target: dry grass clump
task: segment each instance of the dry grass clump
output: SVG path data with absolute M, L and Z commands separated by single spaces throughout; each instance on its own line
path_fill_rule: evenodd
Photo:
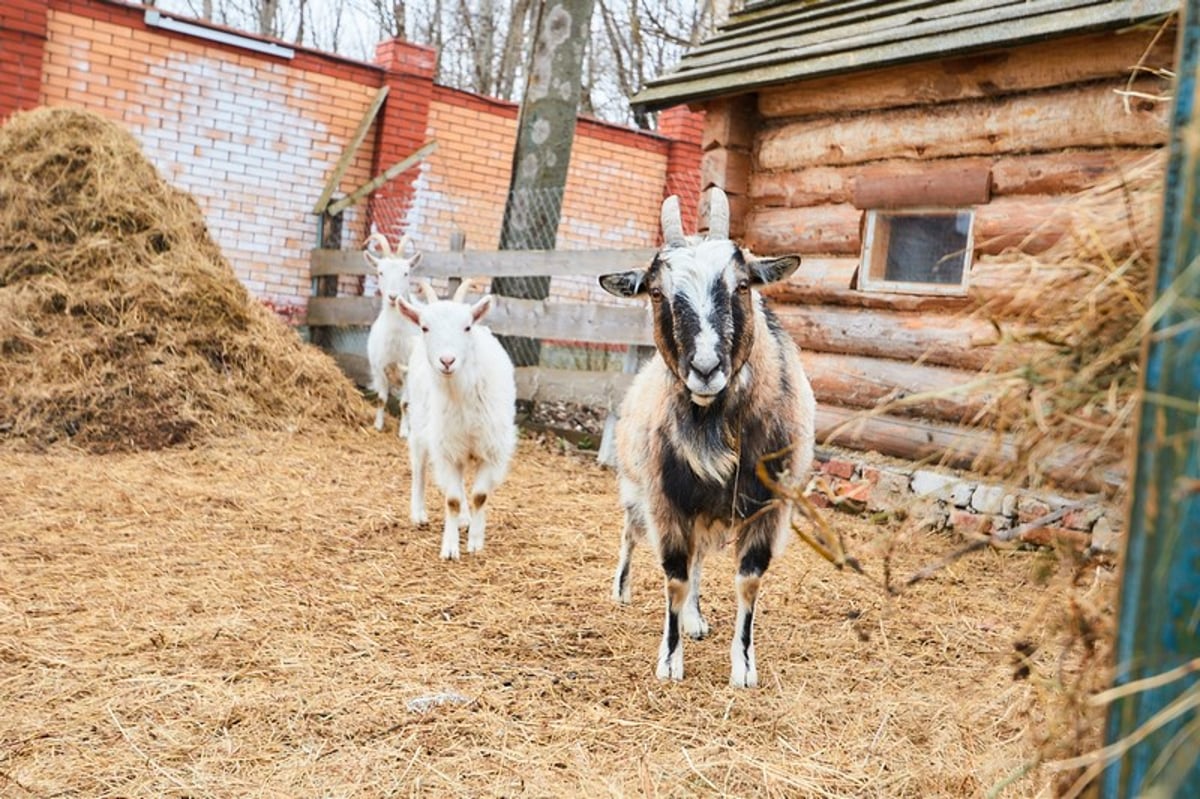
M 988 410 L 995 416 L 995 432 L 1012 436 L 1014 458 L 1000 460 L 1012 480 L 1039 484 L 1065 481 L 1098 489 L 1115 484 L 1113 474 L 1126 462 L 1129 426 L 1134 408 L 1138 360 L 1146 323 L 1148 286 L 1156 253 L 1162 198 L 1164 154 L 1158 154 L 1141 161 L 1125 173 L 1078 196 L 1066 210 L 1069 234 L 1048 251 L 1037 255 L 1013 255 L 1012 292 L 1001 293 L 985 302 L 976 313 L 992 320 L 1002 334 L 995 363 L 1007 365 L 990 369 L 986 388 L 996 397 Z
M 190 196 L 168 185 L 144 157 L 136 140 L 119 126 L 87 111 L 44 108 L 14 115 L 0 131 L 0 439 L 37 450 L 62 441 L 96 452 L 161 448 L 246 429 L 281 429 L 309 423 L 337 423 L 363 418 L 362 400 L 332 360 L 307 345 L 247 293 L 208 234 L 201 211 Z

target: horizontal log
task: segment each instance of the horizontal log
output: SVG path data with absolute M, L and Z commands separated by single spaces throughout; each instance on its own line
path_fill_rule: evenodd
M 351 297 L 309 297 L 307 307 L 306 322 L 309 327 L 323 327 L 327 326 L 340 327 L 369 326 L 378 315 L 380 307 L 380 297 L 371 297 L 353 296 Z
M 745 245 L 757 254 L 797 254 L 858 255 L 861 249 L 861 226 L 864 212 L 849 203 L 801 208 L 753 208 L 746 221 Z M 1060 240 L 1069 231 L 1069 198 L 1041 195 L 996 198 L 990 203 L 975 207 L 974 241 L 977 253 L 996 254 L 1014 247 L 1028 253 L 1043 252 Z
M 819 404 L 828 403 L 850 408 L 873 409 L 885 403 L 897 402 L 892 414 L 975 425 L 988 423 L 986 412 L 993 397 L 979 373 L 888 359 L 826 353 L 803 350 L 801 358 Z
M 560 250 L 498 251 L 424 252 L 420 263 L 413 273 L 414 277 L 445 278 L 483 276 L 497 277 L 570 276 L 597 276 L 611 272 L 648 266 L 657 252 L 653 247 L 617 250 Z M 311 276 L 316 277 L 342 275 L 367 275 L 375 273 L 358 250 L 313 249 L 310 256 Z
M 815 424 L 818 444 L 841 446 L 861 451 L 878 453 L 907 460 L 940 464 L 954 468 L 981 470 L 1012 468 L 1017 462 L 1017 449 L 1011 438 L 988 431 L 884 415 L 869 415 L 859 411 L 827 404 L 818 406 Z M 1064 489 L 1091 493 L 1116 490 L 1128 479 L 1125 466 L 1110 467 L 1094 474 L 1078 475 L 1078 466 L 1087 456 L 1081 448 L 1064 443 L 1042 466 L 1042 473 Z
M 1013 354 L 998 352 L 996 346 L 998 333 L 989 321 L 947 313 L 930 312 L 915 314 L 877 310 L 867 314 L 855 308 L 809 306 L 775 305 L 774 310 L 783 327 L 803 349 L 825 352 L 926 363 L 977 372 L 995 361 L 999 367 L 1011 367 L 1028 358 L 1037 357 L 1038 349 L 1049 345 L 1030 344 L 1025 347 L 1019 359 Z
M 1110 32 L 1009 48 L 1003 51 L 916 62 L 900 66 L 786 84 L 759 91 L 758 112 L 769 119 L 830 114 L 915 105 L 927 105 L 1003 95 L 1107 78 L 1123 81 L 1134 64 L 1171 68 L 1174 62 L 1175 33 L 1162 34 L 1153 49 L 1148 49 L 1155 32 L 1149 29 L 1133 29 L 1117 34 Z
M 1102 85 L 1050 91 L 998 100 L 981 100 L 936 106 L 900 109 L 846 117 L 804 120 L 769 128 L 760 138 L 756 154 L 758 168 L 769 171 L 797 169 L 813 165 L 851 164 L 893 158 L 925 160 L 958 156 L 1062 150 L 1070 147 L 1157 146 L 1166 142 L 1167 103 L 1135 101 L 1127 112 L 1114 86 Z M 1158 81 L 1137 81 L 1130 89 L 1156 94 L 1160 88 Z
M 959 207 L 981 205 L 989 202 L 991 195 L 991 174 L 988 168 L 970 168 L 939 161 L 926 164 L 925 170 L 916 175 L 898 175 L 876 165 L 864 168 L 853 181 L 851 193 L 851 204 L 860 209 L 890 209 L 920 206 Z
M 757 206 L 805 207 L 826 204 L 854 204 L 853 190 L 857 181 L 874 175 L 893 176 L 898 179 L 921 177 L 932 170 L 946 169 L 969 170 L 989 170 L 992 178 L 991 193 L 993 198 L 1009 195 L 1060 195 L 1077 193 L 1119 174 L 1157 151 L 1153 149 L 1122 150 L 1104 148 L 1100 149 L 1075 149 L 1045 153 L 962 157 L 928 160 L 893 159 L 874 163 L 837 166 L 815 166 L 793 170 L 752 173 L 749 184 L 749 195 Z

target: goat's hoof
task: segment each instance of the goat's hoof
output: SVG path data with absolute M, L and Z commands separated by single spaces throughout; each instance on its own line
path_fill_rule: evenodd
M 477 541 L 468 539 L 467 548 L 468 553 L 476 553 L 481 552 L 484 548 L 484 541 L 481 539 Z
M 619 604 L 623 605 L 627 605 L 631 604 L 631 592 L 628 587 L 624 589 L 613 588 L 612 596 L 613 600 Z
M 684 633 L 689 637 L 695 640 L 700 640 L 708 636 L 710 629 L 709 624 L 701 613 L 689 606 L 685 606 L 685 608 L 680 615 L 680 624 Z
M 656 673 L 656 677 L 660 680 L 667 681 L 665 680 L 680 681 L 683 679 L 683 670 L 682 657 L 665 660 L 660 660 L 657 666 Z
M 758 684 L 756 669 L 739 669 L 736 667 L 731 671 L 730 682 L 731 687 L 744 688 L 756 688 Z
M 441 553 L 441 559 L 457 561 L 460 559 L 460 553 L 457 548 L 451 549 L 444 548 Z

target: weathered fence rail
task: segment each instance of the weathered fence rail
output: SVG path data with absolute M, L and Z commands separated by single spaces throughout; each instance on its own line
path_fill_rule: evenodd
M 498 297 L 486 323 L 494 332 L 505 335 L 617 347 L 653 345 L 653 339 L 645 309 L 635 306 L 622 306 L 557 299 L 535 300 Z M 589 277 L 648 264 L 654 255 L 653 248 L 604 251 L 493 251 L 425 252 L 413 277 L 453 280 L 501 277 Z M 538 367 L 517 368 L 518 397 L 534 401 L 563 401 L 612 409 L 619 403 L 632 377 L 630 373 Z M 308 322 L 309 328 L 369 326 L 378 313 L 380 298 L 359 296 L 317 296 L 309 299 Z M 311 257 L 312 277 L 368 276 L 371 270 L 357 250 L 314 249 Z M 368 383 L 365 352 L 335 352 L 334 357 L 345 372 L 362 385 Z

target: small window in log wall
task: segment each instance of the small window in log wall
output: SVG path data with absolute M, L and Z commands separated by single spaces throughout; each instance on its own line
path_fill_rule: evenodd
M 969 210 L 906 210 L 867 210 L 863 249 L 858 284 L 862 291 L 929 294 L 966 295 L 973 247 L 973 212 Z

